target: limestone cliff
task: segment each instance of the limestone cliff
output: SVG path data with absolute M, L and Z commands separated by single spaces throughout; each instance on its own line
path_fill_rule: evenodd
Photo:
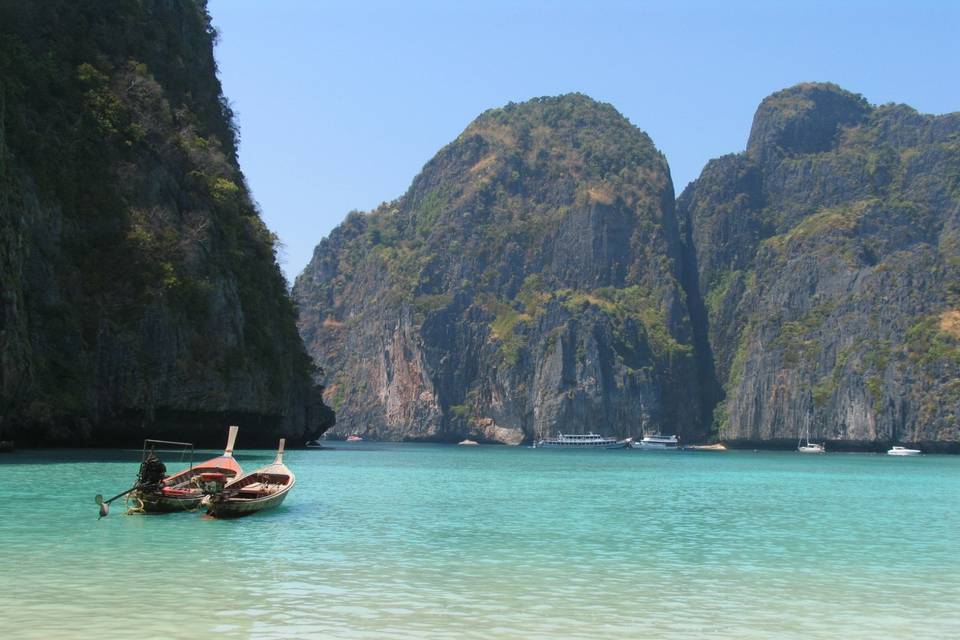
M 0 368 L 0 426 L 3 436 L 36 443 L 132 442 L 147 435 L 176 436 L 218 445 L 228 422 L 241 424 L 241 445 L 271 444 L 279 433 L 302 439 L 320 434 L 333 418 L 312 382 L 313 367 L 298 338 L 294 310 L 275 260 L 275 238 L 263 225 L 238 169 L 232 115 L 221 93 L 212 52 L 214 34 L 204 2 L 155 0 L 14 2 L 0 1 Z
M 518 443 L 551 433 L 597 431 L 624 436 L 663 428 L 691 439 L 703 434 L 711 405 L 711 376 L 702 376 L 700 345 L 688 308 L 684 272 L 686 261 L 667 163 L 648 137 L 609 106 L 577 94 L 507 105 L 484 113 L 427 164 L 404 196 L 369 213 L 354 213 L 316 248 L 313 259 L 296 283 L 293 293 L 300 309 L 300 328 L 310 353 L 330 375 L 327 397 L 341 417 L 336 431 L 390 439 L 457 440 L 466 437 L 489 442 Z
M 727 399 L 717 408 L 715 426 L 719 438 L 742 443 L 790 444 L 808 427 L 811 437 L 841 446 L 875 448 L 894 442 L 918 443 L 928 450 L 957 448 L 960 434 L 960 114 L 929 117 L 903 105 L 871 106 L 861 97 L 829 84 L 803 84 L 767 97 L 757 110 L 746 152 L 713 160 L 679 198 L 678 213 L 696 256 L 699 288 L 707 304 L 710 342 Z

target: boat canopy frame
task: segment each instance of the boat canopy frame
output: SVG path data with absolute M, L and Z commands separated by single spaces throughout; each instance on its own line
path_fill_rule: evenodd
M 151 439 L 145 439 L 142 452 L 141 463 L 142 464 L 146 461 L 148 454 L 148 445 L 150 453 L 151 452 L 155 451 L 155 447 L 151 445 L 173 445 L 182 447 L 186 450 L 189 450 L 189 465 L 188 470 L 192 470 L 194 454 L 194 447 L 193 443 Z

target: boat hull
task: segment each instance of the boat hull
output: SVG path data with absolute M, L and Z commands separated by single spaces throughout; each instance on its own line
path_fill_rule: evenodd
M 597 449 L 622 448 L 622 445 L 618 445 L 615 443 L 585 443 L 567 444 L 545 443 L 538 443 L 535 448 L 554 449 Z
M 632 448 L 651 451 L 676 451 L 680 450 L 678 438 L 674 435 L 670 436 L 666 436 L 659 434 L 647 434 L 639 441 L 634 441 L 631 445 Z
M 559 434 L 554 438 L 545 438 L 538 441 L 534 444 L 534 448 L 567 449 L 604 449 L 614 447 L 623 443 L 611 437 L 602 436 L 591 432 L 586 434 Z
M 132 501 L 137 501 L 130 505 L 134 512 L 141 511 L 148 514 L 156 514 L 195 510 L 199 508 L 203 495 L 200 491 L 187 495 L 172 496 L 153 491 L 135 491 L 130 494 Z
M 646 442 L 640 441 L 629 445 L 635 449 L 641 449 L 645 451 L 680 451 L 680 442 Z
M 823 447 L 815 446 L 798 446 L 798 452 L 808 454 L 820 454 L 825 453 L 825 449 Z
M 272 464 L 262 467 L 231 482 L 220 491 L 207 495 L 202 503 L 207 509 L 207 515 L 216 518 L 236 518 L 280 506 L 296 483 L 295 474 L 282 462 L 285 439 L 280 439 L 277 457 Z
M 207 515 L 216 518 L 233 518 L 245 516 L 260 511 L 277 507 L 283 502 L 291 488 L 287 488 L 281 492 L 260 498 L 254 499 L 247 499 L 229 498 L 221 500 L 211 499 L 207 501 Z
M 718 452 L 727 451 L 727 447 L 722 444 L 712 444 L 710 445 L 692 445 L 685 447 L 685 450 L 695 451 Z

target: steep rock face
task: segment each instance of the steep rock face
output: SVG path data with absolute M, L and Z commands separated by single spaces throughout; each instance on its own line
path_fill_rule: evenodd
M 339 434 L 359 432 L 376 438 L 450 440 L 467 438 L 515 444 L 555 432 L 598 430 L 621 436 L 664 427 L 690 438 L 702 433 L 709 394 L 702 390 L 698 351 L 683 284 L 685 261 L 667 163 L 648 138 L 610 107 L 579 94 L 509 105 L 483 114 L 423 168 L 404 197 L 366 214 L 354 213 L 315 249 L 313 260 L 294 285 L 302 335 L 313 358 L 332 375 L 326 397 L 340 413 Z
M 297 335 L 294 310 L 275 260 L 273 235 L 262 224 L 238 169 L 230 110 L 221 93 L 212 52 L 214 34 L 203 2 L 128 1 L 107 3 L 62 1 L 40 3 L 0 2 L 0 336 L 0 427 L 3 436 L 36 443 L 132 442 L 147 435 L 174 436 L 218 444 L 229 421 L 242 425 L 241 444 L 273 443 L 278 433 L 303 438 L 317 436 L 333 419 L 312 381 L 313 367 Z
M 956 447 L 960 436 L 960 150 L 960 114 L 928 117 L 902 105 L 869 106 L 864 99 L 828 84 L 804 84 L 766 98 L 757 111 L 746 152 L 713 160 L 678 199 L 678 214 L 689 233 L 708 314 L 710 340 L 726 398 L 714 415 L 717 435 L 729 441 L 791 443 L 808 428 L 811 438 L 870 448 L 894 442 L 918 443 L 929 449 Z

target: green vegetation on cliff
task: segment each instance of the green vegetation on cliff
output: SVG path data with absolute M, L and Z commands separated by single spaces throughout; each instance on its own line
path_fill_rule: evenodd
M 702 428 L 696 360 L 686 296 L 680 282 L 682 250 L 667 163 L 648 138 L 613 109 L 577 93 L 510 105 L 483 113 L 425 166 L 404 196 L 367 214 L 354 213 L 317 248 L 313 261 L 295 285 L 302 335 L 317 361 L 334 374 L 336 387 L 345 389 L 343 432 L 362 430 L 381 437 L 455 439 L 470 435 L 485 440 L 520 441 L 557 429 L 583 429 L 587 414 L 620 434 L 637 433 L 646 425 L 670 424 L 692 436 Z M 362 383 L 372 390 L 366 397 L 350 392 Z
M 707 308 L 712 348 L 727 398 L 717 412 L 725 437 L 735 440 L 795 440 L 802 424 L 812 424 L 812 437 L 853 443 L 922 442 L 928 447 L 956 446 L 960 433 L 956 415 L 958 379 L 957 339 L 949 319 L 960 298 L 960 114 L 927 117 L 903 105 L 870 106 L 865 100 L 834 85 L 808 83 L 770 95 L 758 108 L 746 153 L 714 159 L 678 200 L 679 215 L 690 231 Z
M 229 415 L 256 416 L 264 431 L 318 432 L 319 420 L 308 428 L 308 412 L 323 413 L 311 390 L 313 366 L 300 343 L 295 326 L 295 312 L 276 262 L 276 238 L 262 223 L 236 162 L 236 134 L 229 105 L 221 94 L 212 51 L 215 34 L 203 1 L 131 0 L 108 3 L 64 0 L 38 3 L 0 2 L 0 247 L 4 296 L 0 322 L 4 352 L 0 393 L 5 428 L 25 440 L 122 438 L 131 425 L 153 424 L 156 430 L 220 428 Z M 164 421 L 163 413 L 177 413 L 176 424 Z

